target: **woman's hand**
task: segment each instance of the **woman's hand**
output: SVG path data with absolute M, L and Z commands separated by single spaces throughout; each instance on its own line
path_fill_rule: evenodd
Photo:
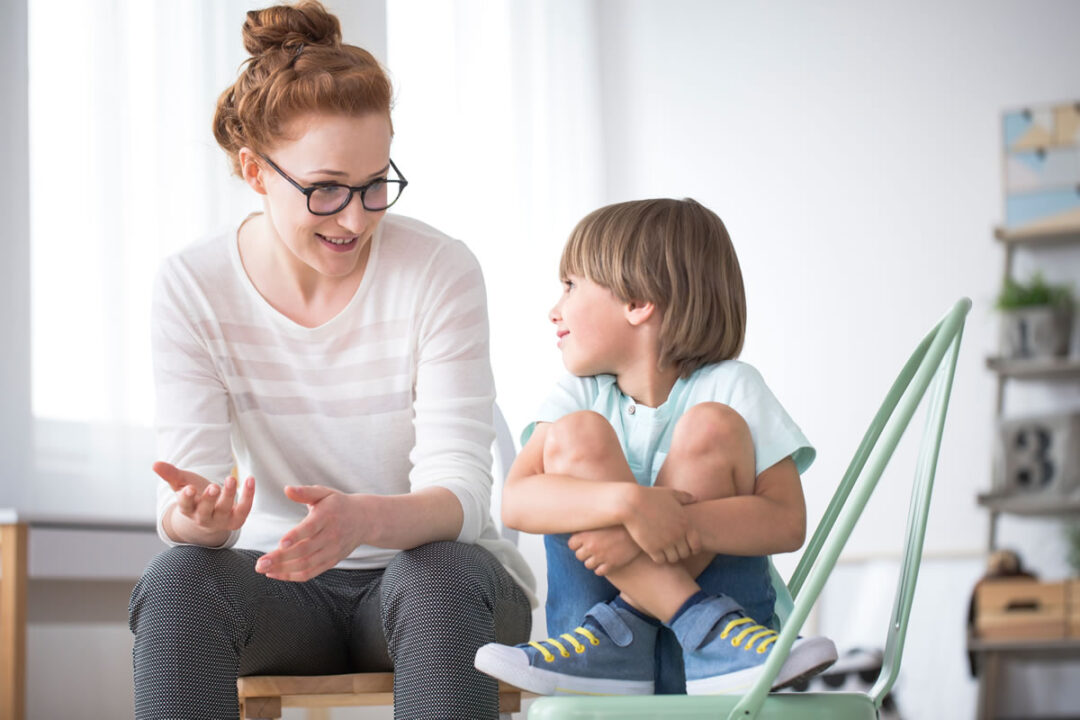
M 289 500 L 307 505 L 308 516 L 284 535 L 277 548 L 259 558 L 254 568 L 272 579 L 291 581 L 306 581 L 333 567 L 352 552 L 361 542 L 360 530 L 368 524 L 363 517 L 364 500 L 373 496 L 347 494 L 322 486 L 289 486 L 284 489 Z
M 254 477 L 247 477 L 242 492 L 237 496 L 238 480 L 230 475 L 220 486 L 195 473 L 183 470 L 165 462 L 155 462 L 153 469 L 178 495 L 172 513 L 164 518 L 166 532 L 173 540 L 208 546 L 219 546 L 227 540 L 230 533 L 243 525 L 251 509 L 254 492 Z
M 580 561 L 597 575 L 602 577 L 626 565 L 641 553 L 641 549 L 622 525 L 608 528 L 577 532 L 571 535 L 568 545 Z
M 665 487 L 640 487 L 630 504 L 624 524 L 633 541 L 656 563 L 675 563 L 701 551 L 701 542 L 698 532 L 690 523 L 682 506 L 695 502 L 694 496 L 687 492 Z

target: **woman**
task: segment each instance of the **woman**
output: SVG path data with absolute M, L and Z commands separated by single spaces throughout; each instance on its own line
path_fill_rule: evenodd
M 249 12 L 242 34 L 251 58 L 219 100 L 213 130 L 240 177 L 263 198 L 264 211 L 245 220 L 236 231 L 189 248 L 166 261 L 158 277 L 153 311 L 159 447 L 159 533 L 172 547 L 153 561 L 131 597 L 137 718 L 223 718 L 237 716 L 236 676 L 254 674 L 323 674 L 395 670 L 396 718 L 484 718 L 497 716 L 497 684 L 471 668 L 476 649 L 488 642 L 518 643 L 529 637 L 533 577 L 515 548 L 496 534 L 489 513 L 493 398 L 484 285 L 478 264 L 464 245 L 421 223 L 385 213 L 407 184 L 391 158 L 390 82 L 369 52 L 341 43 L 339 22 L 315 1 Z

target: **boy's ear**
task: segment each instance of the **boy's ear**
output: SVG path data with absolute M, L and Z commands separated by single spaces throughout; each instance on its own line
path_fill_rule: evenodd
M 627 320 L 632 326 L 639 326 L 645 324 L 654 314 L 656 310 L 656 305 L 652 302 L 647 302 L 632 300 L 624 306 L 624 313 Z

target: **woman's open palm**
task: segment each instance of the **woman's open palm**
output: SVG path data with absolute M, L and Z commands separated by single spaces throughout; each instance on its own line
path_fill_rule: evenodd
M 177 493 L 176 512 L 193 522 L 199 529 L 207 533 L 230 532 L 242 526 L 251 510 L 254 492 L 254 477 L 247 478 L 239 495 L 237 477 L 230 475 L 221 486 L 193 472 L 182 470 L 167 462 L 155 462 L 152 469 Z

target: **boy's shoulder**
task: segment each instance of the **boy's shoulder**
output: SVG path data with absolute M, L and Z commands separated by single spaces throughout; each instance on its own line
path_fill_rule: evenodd
M 734 387 L 746 383 L 754 385 L 765 383 L 760 373 L 755 367 L 744 361 L 732 359 L 706 365 L 695 371 L 690 377 L 690 383 L 696 386 L 701 385 L 715 388 L 726 386 Z
M 577 396 L 590 399 L 590 401 L 614 391 L 618 391 L 615 376 L 607 374 L 579 376 L 565 371 L 560 377 L 556 385 L 557 391 L 568 391 Z

